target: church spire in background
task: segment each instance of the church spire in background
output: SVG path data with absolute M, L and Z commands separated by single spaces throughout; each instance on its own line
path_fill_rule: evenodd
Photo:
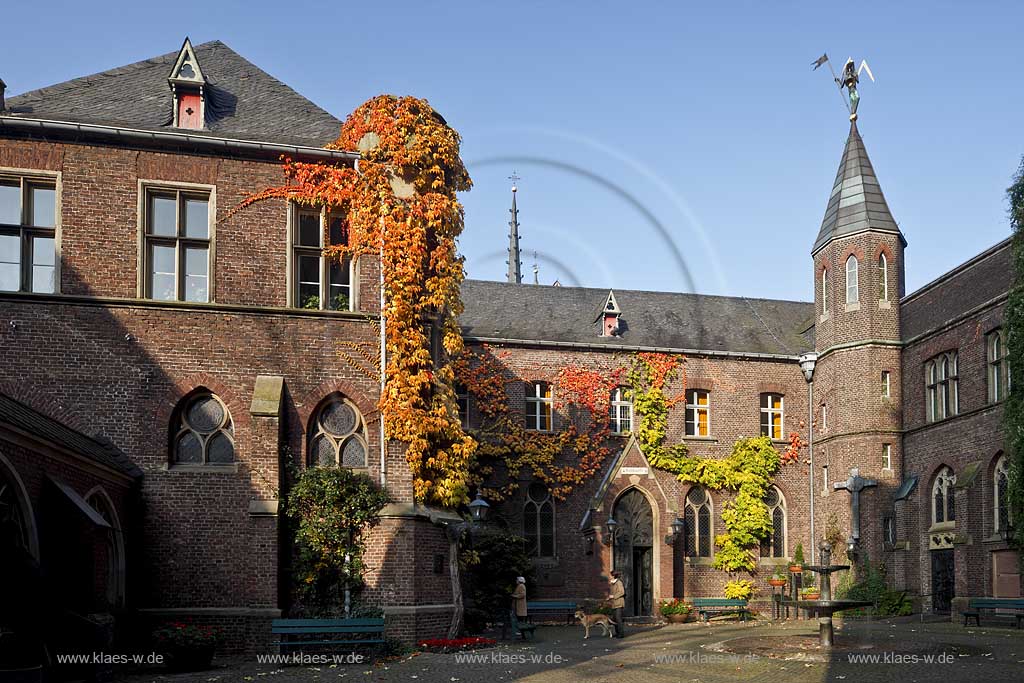
M 512 190 L 511 218 L 509 222 L 509 237 L 507 282 L 521 285 L 522 281 L 522 270 L 518 216 L 516 201 L 517 186 L 515 184 L 519 179 L 514 170 L 509 179 L 513 181 Z

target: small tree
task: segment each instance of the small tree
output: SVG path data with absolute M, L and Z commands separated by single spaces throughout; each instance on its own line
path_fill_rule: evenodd
M 518 576 L 525 576 L 528 588 L 532 586 L 533 566 L 526 552 L 523 538 L 506 531 L 484 531 L 473 536 L 472 547 L 462 550 L 460 561 L 464 569 L 463 592 L 466 606 L 465 625 L 469 632 L 479 632 L 487 621 L 499 616 L 503 618 L 511 605 L 511 596 Z
M 299 610 L 311 616 L 334 616 L 342 613 L 345 589 L 357 590 L 362 584 L 363 533 L 376 522 L 380 511 L 389 501 L 388 494 L 365 474 L 355 474 L 346 468 L 311 467 L 301 473 L 287 500 L 286 512 L 295 525 L 294 543 L 295 547 L 293 575 L 294 595 Z
M 1024 160 L 1007 192 L 1012 230 L 1012 252 L 1015 275 L 1006 306 L 1005 321 L 1007 332 L 1007 356 L 1013 389 L 1007 397 L 1004 412 L 1004 423 L 1006 443 L 1010 461 L 1008 495 L 1008 501 L 1011 519 L 1015 520 L 1012 530 L 1012 538 L 1016 545 L 1024 547 L 1024 390 L 1024 297 Z

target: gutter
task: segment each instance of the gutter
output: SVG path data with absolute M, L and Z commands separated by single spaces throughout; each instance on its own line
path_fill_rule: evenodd
M 177 131 L 152 131 L 95 124 L 76 123 L 41 119 L 29 119 L 0 115 L 0 130 L 12 130 L 66 137 L 70 136 L 76 139 L 93 138 L 116 142 L 152 145 L 158 147 L 180 146 L 185 145 L 212 152 L 232 152 L 246 155 L 268 157 L 276 159 L 283 155 L 296 159 L 302 159 L 353 162 L 361 158 L 358 153 L 307 146 L 282 144 L 262 141 L 250 141 L 203 135 L 198 135 Z
M 464 341 L 488 344 L 552 347 L 604 352 L 614 352 L 621 351 L 667 353 L 700 356 L 712 356 L 769 360 L 776 361 L 799 362 L 799 355 L 777 354 L 754 352 L 741 352 L 630 345 L 608 345 L 546 340 L 530 340 L 472 336 L 464 334 Z

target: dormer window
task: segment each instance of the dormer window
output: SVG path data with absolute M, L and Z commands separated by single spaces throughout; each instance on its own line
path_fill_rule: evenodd
M 610 291 L 606 300 L 601 316 L 602 321 L 601 336 L 620 336 L 622 331 L 620 325 L 621 310 L 617 303 L 614 293 Z
M 205 128 L 205 106 L 206 94 L 205 89 L 206 81 L 190 41 L 186 38 L 168 78 L 173 95 L 173 108 L 172 125 L 179 128 L 200 129 Z

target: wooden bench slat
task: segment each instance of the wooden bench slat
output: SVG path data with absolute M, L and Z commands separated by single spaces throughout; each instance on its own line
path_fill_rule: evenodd
M 335 644 L 339 645 L 358 644 L 382 644 L 386 641 L 382 639 L 367 639 L 363 640 L 336 640 L 314 641 L 279 641 L 272 644 L 287 647 L 292 646 L 317 645 L 322 645 Z
M 373 626 L 384 625 L 385 621 L 383 618 L 367 618 L 363 619 L 275 619 L 271 622 L 273 627 L 284 626 L 336 626 L 340 625 L 363 626 Z
M 310 627 L 284 628 L 272 629 L 272 633 L 281 635 L 292 634 L 333 633 L 382 633 L 385 629 L 382 627 L 324 627 L 316 628 Z

